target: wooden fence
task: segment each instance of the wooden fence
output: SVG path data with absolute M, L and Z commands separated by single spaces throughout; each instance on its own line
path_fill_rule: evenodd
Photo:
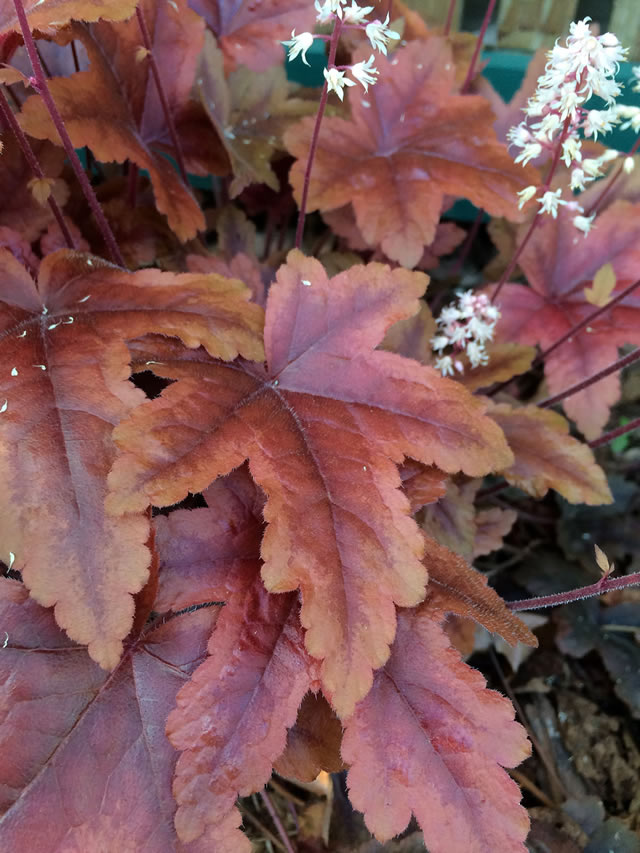
M 578 0 L 498 0 L 492 31 L 494 42 L 499 48 L 516 50 L 533 51 L 542 46 L 551 47 L 558 37 L 567 33 L 570 22 L 580 13 Z M 600 32 L 613 31 L 624 45 L 630 47 L 629 60 L 640 61 L 640 0 L 602 0 L 590 4 L 591 15 L 600 28 Z M 409 6 L 420 12 L 427 22 L 435 27 L 443 26 L 449 7 L 449 0 L 405 0 Z M 478 12 L 482 13 L 483 5 L 476 0 L 457 0 L 454 18 L 454 28 L 471 29 L 478 26 Z

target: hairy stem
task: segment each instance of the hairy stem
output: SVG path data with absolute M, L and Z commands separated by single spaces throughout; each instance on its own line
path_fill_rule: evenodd
M 60 114 L 51 95 L 45 74 L 42 67 L 23 5 L 21 0 L 14 0 L 14 5 L 21 29 L 25 45 L 32 67 L 36 81 L 37 89 L 43 100 L 60 138 L 87 201 L 94 216 L 113 261 L 124 268 L 125 264 L 112 231 L 79 159 Z
M 472 57 L 469 67 L 460 91 L 463 94 L 467 92 L 473 79 L 483 43 L 489 23 L 490 23 L 494 8 L 497 0 L 489 0 Z M 449 13 L 452 11 L 450 6 Z M 455 2 L 451 5 L 455 6 Z
M 141 6 L 139 5 L 136 10 L 136 14 L 144 45 L 147 51 L 147 58 L 149 62 L 169 133 L 172 141 L 178 167 L 183 182 L 188 188 L 189 184 L 184 161 L 183 153 L 164 88 L 153 52 L 153 47 L 148 29 Z
M 456 4 L 456 0 L 450 0 L 446 19 L 444 27 L 444 35 L 449 36 L 452 26 L 453 19 L 457 3 Z
M 537 227 L 538 223 L 541 218 L 541 214 L 537 213 L 532 220 L 530 225 L 523 239 L 517 248 L 508 265 L 502 275 L 492 296 L 491 301 L 495 302 L 503 286 L 508 280 L 516 266 L 519 259 Z M 571 121 L 570 114 L 566 119 L 555 150 L 551 165 L 544 184 L 540 190 L 541 198 L 550 188 L 551 184 L 559 163 L 563 144 L 567 136 L 568 129 Z
M 640 348 L 637 348 L 625 356 L 620 358 L 598 372 L 554 395 L 544 399 L 537 404 L 540 408 L 548 408 L 557 403 L 588 387 L 613 373 L 623 369 L 629 365 L 640 359 Z
M 588 446 L 594 449 L 607 444 L 619 437 L 636 429 L 640 428 L 640 417 L 605 433 L 600 437 L 589 442 Z
M 302 243 L 311 173 L 319 139 L 319 133 L 328 98 L 328 85 L 325 81 L 322 91 L 309 151 L 304 177 L 302 193 L 295 238 L 295 248 L 301 249 Z M 331 36 L 327 68 L 329 69 L 334 65 L 342 22 L 338 17 L 334 22 L 334 29 Z
M 34 176 L 39 179 L 44 179 L 45 175 L 27 138 L 17 121 L 3 92 L 0 87 L 0 113 L 5 123 L 14 134 L 21 149 L 26 161 Z M 60 228 L 69 249 L 75 249 L 74 241 L 65 221 L 61 209 L 51 193 L 47 202 Z
M 510 602 L 505 602 L 512 611 L 530 610 L 559 605 L 600 595 L 608 591 L 621 589 L 640 584 L 640 572 L 620 577 L 612 578 L 605 576 L 596 583 L 561 593 Z

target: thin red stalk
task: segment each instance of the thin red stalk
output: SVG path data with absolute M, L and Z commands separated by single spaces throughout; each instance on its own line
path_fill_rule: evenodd
M 457 5 L 456 0 L 450 0 L 446 19 L 444 27 L 444 35 L 449 36 L 451 29 L 456 6 Z
M 618 182 L 624 169 L 624 159 L 623 162 L 619 164 L 616 172 L 609 183 L 604 189 L 600 195 L 584 215 L 589 216 L 593 213 L 598 211 L 602 206 L 604 201 Z M 629 152 L 626 156 L 633 156 L 637 151 L 640 146 L 640 136 L 638 136 Z
M 496 2 L 496 0 L 489 0 L 483 21 L 480 30 L 471 61 L 464 81 L 461 88 L 461 93 L 465 93 L 468 89 L 474 76 L 476 67 L 486 32 L 491 19 Z M 451 14 L 451 6 L 449 11 Z
M 147 51 L 147 56 L 154 79 L 174 150 L 179 171 L 184 184 L 188 187 L 188 178 L 185 166 L 183 153 L 164 88 L 153 52 L 153 47 L 142 9 L 140 5 L 135 9 L 144 45 Z
M 261 797 L 268 811 L 282 841 L 287 853 L 295 853 L 295 849 L 292 845 L 288 835 L 272 802 L 266 791 L 261 791 Z
M 640 428 L 640 417 L 607 432 L 598 438 L 590 441 L 586 445 L 592 449 L 595 449 L 610 443 L 619 437 Z M 476 495 L 476 500 L 482 500 L 495 495 L 508 488 L 510 484 L 505 481 L 485 488 L 478 491 Z
M 583 328 L 589 325 L 624 299 L 640 286 L 640 278 L 618 294 L 605 305 L 597 309 L 582 320 L 577 323 L 566 333 L 548 348 L 537 356 L 532 365 L 533 368 L 539 364 L 562 344 Z
M 80 71 L 80 67 L 79 62 L 76 45 L 74 39 L 70 42 L 72 54 L 74 62 L 75 71 L 78 72 Z
M 598 438 L 588 442 L 588 446 L 593 449 L 603 446 L 611 442 L 617 438 L 634 430 L 640 428 L 640 417 L 607 432 Z
M 14 0 L 14 5 L 21 28 L 26 49 L 29 56 L 39 92 L 59 135 L 86 199 L 95 218 L 111 256 L 115 263 L 124 267 L 125 264 L 116 242 L 112 231 L 79 159 L 60 114 L 51 95 L 47 82 L 21 0 Z
M 640 348 L 637 348 L 626 356 L 622 357 L 596 373 L 558 393 L 539 402 L 537 405 L 542 408 L 548 408 L 553 405 L 594 384 L 609 375 L 623 369 L 629 365 L 640 359 Z
M 14 134 L 30 169 L 36 178 L 44 179 L 45 175 L 28 140 L 17 121 L 3 92 L 0 88 L 0 112 L 5 122 Z M 70 249 L 75 249 L 74 242 L 57 202 L 51 193 L 47 201 L 64 237 L 65 241 Z
M 295 238 L 295 248 L 301 249 L 310 182 L 310 178 L 319 138 L 319 133 L 328 98 L 328 85 L 325 81 L 321 95 L 304 176 L 303 187 Z M 335 63 L 338 42 L 342 23 L 337 17 L 334 22 L 334 29 L 331 36 L 327 68 L 331 68 Z
M 511 611 L 519 611 L 537 609 L 564 604 L 600 595 L 608 591 L 621 589 L 640 584 L 640 572 L 614 578 L 604 577 L 594 584 L 564 592 L 546 596 L 537 597 L 509 602 L 505 602 Z
M 491 301 L 495 302 L 502 288 L 511 275 L 519 259 L 535 230 L 542 215 L 538 213 L 534 217 L 523 239 L 511 259 L 509 264 L 503 273 L 492 296 Z M 545 182 L 540 191 L 542 197 L 549 190 L 554 175 L 559 163 L 563 144 L 571 120 L 571 116 L 567 116 L 560 136 L 558 140 L 551 165 Z

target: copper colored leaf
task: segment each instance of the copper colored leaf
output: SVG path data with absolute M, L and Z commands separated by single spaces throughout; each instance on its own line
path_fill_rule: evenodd
M 229 188 L 231 198 L 235 197 L 252 183 L 265 184 L 276 192 L 280 183 L 270 165 L 271 154 L 283 145 L 281 139 L 287 126 L 296 118 L 316 111 L 317 103 L 289 97 L 289 89 L 284 68 L 280 65 L 259 74 L 244 67 L 233 72 L 225 80 L 223 55 L 211 34 L 207 33 L 198 73 L 198 87 L 203 105 L 212 123 L 218 132 L 229 156 L 234 177 Z
M 426 551 L 425 564 L 428 568 L 430 577 L 427 593 L 427 602 L 430 608 L 471 618 L 491 632 L 498 634 L 512 645 L 522 642 L 533 646 L 537 645 L 537 641 L 522 620 L 509 610 L 505 603 L 495 591 L 487 584 L 487 578 L 471 567 L 459 556 L 426 536 Z
M 57 30 L 72 19 L 84 21 L 96 21 L 100 18 L 115 21 L 121 21 L 128 18 L 134 13 L 136 6 L 135 0 L 24 0 L 23 5 L 27 14 L 28 21 L 32 30 L 36 29 L 44 31 L 53 29 Z M 13 0 L 0 0 L 0 34 L 20 29 Z
M 483 404 L 435 371 L 392 353 L 373 351 L 390 324 L 415 311 L 426 282 L 424 275 L 374 264 L 354 267 L 329 281 L 320 263 L 293 251 L 269 292 L 265 336 L 268 366 L 238 362 L 228 366 L 198 353 L 182 353 L 157 342 L 158 373 L 183 380 L 168 388 L 161 397 L 142 406 L 117 435 L 124 454 L 112 471 L 110 512 L 129 512 L 149 504 L 170 505 L 250 458 L 251 474 L 268 497 L 263 516 L 268 523 L 262 547 L 264 582 L 272 593 L 301 588 L 306 648 L 323 662 L 323 684 L 340 716 L 347 714 L 371 686 L 372 670 L 385 662 L 395 629 L 395 606 L 411 606 L 423 598 L 426 573 L 421 563 L 422 541 L 405 499 L 396 465 L 407 456 L 449 472 L 462 469 L 474 477 L 511 462 L 500 430 L 483 414 Z
M 321 771 L 338 772 L 345 768 L 340 753 L 342 737 L 342 725 L 322 695 L 318 694 L 308 693 L 301 704 L 295 724 L 288 732 L 285 751 L 274 764 L 275 771 L 281 775 L 301 781 L 313 781 Z
M 450 480 L 447 484 L 446 494 L 425 508 L 422 518 L 422 526 L 426 533 L 443 545 L 468 560 L 472 557 L 476 533 L 475 516 L 476 512 L 474 504 L 475 496 L 480 484 L 478 480 L 459 483 Z
M 372 690 L 345 724 L 342 753 L 350 768 L 347 781 L 352 804 L 364 814 L 367 825 L 379 841 L 384 841 L 403 831 L 414 814 L 423 831 L 425 844 L 432 853 L 524 853 L 528 824 L 526 811 L 519 805 L 520 789 L 502 768 L 516 765 L 530 754 L 524 730 L 513 720 L 514 711 L 507 699 L 488 689 L 481 674 L 462 663 L 426 606 L 399 614 L 397 636 L 389 663 L 376 674 Z
M 476 532 L 473 555 L 474 558 L 492 553 L 502 547 L 503 539 L 511 530 L 517 519 L 517 511 L 498 507 L 478 511 L 476 515 Z
M 25 160 L 13 134 L 4 133 L 2 140 L 4 144 L 0 158 L 0 226 L 9 227 L 18 232 L 29 242 L 34 242 L 53 219 L 50 207 L 42 205 L 36 201 L 28 187 L 28 182 L 32 177 L 32 173 Z M 60 179 L 65 157 L 64 152 L 47 141 L 30 140 L 31 145 L 45 175 L 50 179 L 55 179 L 53 196 L 60 205 L 64 205 L 68 197 L 68 190 L 64 181 Z
M 191 510 L 177 510 L 167 517 L 159 516 L 155 519 L 155 542 L 160 561 L 160 574 L 157 607 L 160 611 L 177 610 L 204 602 L 224 602 L 228 599 L 230 586 L 235 584 L 237 573 L 258 572 L 260 567 L 260 547 L 263 531 L 258 492 L 244 465 L 226 477 L 218 479 L 203 494 L 208 507 Z
M 176 708 L 169 717 L 166 730 L 171 742 L 182 753 L 177 763 L 173 789 L 178 806 L 175 823 L 179 838 L 186 843 L 198 839 L 207 828 L 227 819 L 238 795 L 245 796 L 261 789 L 270 779 L 273 763 L 284 750 L 287 729 L 295 723 L 298 708 L 313 679 L 313 663 L 305 651 L 296 593 L 272 595 L 266 591 L 255 568 L 236 575 L 234 588 L 218 619 L 216 629 L 209 642 L 209 655 L 178 694 Z
M 471 368 L 465 356 L 462 361 L 465 365 L 464 373 L 456 377 L 468 390 L 473 391 L 490 386 L 494 383 L 504 381 L 526 372 L 531 367 L 535 354 L 535 348 L 514 343 L 503 343 L 501 344 L 488 344 L 486 348 L 489 359 L 488 364 Z
M 530 285 L 506 284 L 497 299 L 502 315 L 496 327 L 497 340 L 526 344 L 539 344 L 545 350 L 595 309 L 586 296 L 597 273 L 606 264 L 611 264 L 616 280 L 613 296 L 637 280 L 640 263 L 640 206 L 619 200 L 598 216 L 596 226 L 586 237 L 578 232 L 572 222 L 572 214 L 562 210 L 556 219 L 544 216 L 520 257 L 519 263 Z M 618 347 L 629 343 L 640 344 L 640 297 L 637 292 L 577 332 L 545 360 L 545 373 L 551 394 L 558 393 L 602 369 L 618 358 Z M 574 420 L 587 438 L 592 439 L 599 435 L 609 416 L 610 407 L 619 397 L 619 375 L 612 375 L 569 397 L 562 404 L 567 415 Z
M 124 340 L 150 332 L 180 336 L 192 347 L 204 343 L 216 354 L 233 359 L 239 350 L 259 358 L 261 309 L 246 302 L 247 294 L 241 284 L 213 276 L 177 275 L 149 270 L 131 274 L 89 256 L 61 250 L 43 260 L 37 286 L 23 267 L 5 250 L 0 251 L 0 362 L 6 367 L 0 385 L 0 465 L 3 487 L 0 497 L 0 541 L 5 562 L 10 551 L 33 597 L 44 606 L 55 606 L 56 621 L 77 641 L 88 645 L 91 656 L 108 669 L 116 665 L 133 617 L 133 595 L 146 581 L 149 559 L 147 548 L 148 520 L 143 512 L 117 518 L 104 515 L 105 481 L 116 452 L 111 439 L 112 428 L 145 397 L 129 383 L 129 355 Z
M 285 56 L 281 41 L 289 38 L 292 29 L 302 32 L 314 29 L 316 12 L 308 0 L 241 0 L 232 4 L 225 0 L 190 0 L 189 6 L 202 16 L 215 35 L 223 50 L 228 70 L 233 70 L 238 65 L 242 65 L 254 71 L 262 72 L 283 61 Z
M 141 40 L 139 24 L 135 16 L 125 23 L 74 24 L 69 35 L 82 41 L 90 59 L 89 70 L 49 80 L 49 88 L 75 147 L 89 146 L 98 160 L 122 162 L 129 160 L 149 172 L 158 210 L 167 216 L 169 225 L 182 241 L 191 238 L 204 226 L 204 218 L 196 200 L 162 152 L 175 154 L 149 63 L 136 61 L 136 49 Z M 142 7 L 151 37 L 154 55 L 159 66 L 170 110 L 177 125 L 189 105 L 190 91 L 194 80 L 198 55 L 203 43 L 204 22 L 180 0 L 171 3 L 158 0 L 144 0 Z M 47 138 L 59 144 L 59 138 L 40 95 L 33 95 L 23 105 L 20 121 L 27 133 L 38 138 Z M 220 148 L 215 132 L 203 129 L 199 144 L 215 150 Z
M 436 334 L 437 327 L 429 306 L 425 302 L 421 301 L 419 310 L 415 315 L 394 324 L 386 334 L 382 344 L 383 348 L 420 362 L 430 366 L 434 360 L 433 351 L 430 342 L 431 338 Z
M 536 175 L 514 164 L 504 145 L 496 140 L 489 107 L 483 97 L 453 94 L 455 69 L 447 39 L 434 37 L 425 42 L 415 41 L 395 52 L 392 60 L 377 57 L 380 81 L 366 94 L 353 87 L 349 92 L 352 120 L 328 117 L 323 120 L 310 186 L 309 209 L 331 210 L 351 202 L 365 242 L 378 247 L 390 258 L 409 267 L 416 266 L 435 235 L 444 195 L 463 196 L 491 213 L 520 220 L 515 193 L 528 183 L 537 183 Z M 297 160 L 292 169 L 291 180 L 298 200 L 315 119 L 305 118 L 285 134 L 285 143 Z
M 591 449 L 585 444 L 570 436 L 568 423 L 560 414 L 532 406 L 513 408 L 507 403 L 492 406 L 490 413 L 492 418 L 502 427 L 515 457 L 515 463 L 501 472 L 508 482 L 519 487 L 536 497 L 543 497 L 551 487 L 571 503 L 583 503 L 591 505 L 607 504 L 613 501 L 603 470 L 596 463 Z
M 409 500 L 412 512 L 414 513 L 425 505 L 436 502 L 446 494 L 448 475 L 434 466 L 427 466 L 409 458 L 400 468 L 400 474 L 402 482 L 402 487 Z
M 240 853 L 250 847 L 237 827 L 241 820 L 237 812 L 222 826 L 192 846 L 183 846 L 176 837 L 173 822 L 175 807 L 170 786 L 177 755 L 164 734 L 165 721 L 174 703 L 176 694 L 205 655 L 207 641 L 217 614 L 212 608 L 183 615 L 135 635 L 115 672 L 109 676 L 90 659 L 85 649 L 70 642 L 53 621 L 52 615 L 27 597 L 26 588 L 14 581 L 0 578 L 0 622 L 10 638 L 0 657 L 0 682 L 4 685 L 0 734 L 0 846 L 3 851 L 36 851 L 40 853 L 71 851 L 155 850 L 170 853 Z

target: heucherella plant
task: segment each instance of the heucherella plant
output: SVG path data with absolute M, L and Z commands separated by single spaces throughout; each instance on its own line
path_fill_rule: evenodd
M 586 156 L 582 135 L 598 139 L 615 122 L 639 125 L 638 113 L 616 106 L 615 69 L 624 52 L 613 35 L 593 37 L 586 21 L 573 25 L 567 46 L 557 46 L 522 127 L 511 135 L 520 155 L 515 163 L 477 79 L 482 43 L 495 3 L 489 0 L 479 38 L 451 36 L 452 0 L 444 33 L 426 27 L 400 3 L 306 0 L 8 0 L 0 4 L 0 713 L 0 851 L 44 853 L 154 851 L 161 853 L 248 853 L 258 845 L 294 851 L 310 792 L 344 770 L 351 803 L 381 843 L 403 833 L 415 818 L 430 853 L 525 853 L 529 819 L 511 769 L 528 757 L 531 745 L 513 707 L 461 656 L 471 620 L 514 646 L 538 642 L 516 611 L 562 603 L 639 583 L 638 573 L 614 577 L 607 558 L 599 583 L 531 600 L 505 600 L 517 581 L 487 555 L 504 549 L 539 562 L 535 501 L 553 490 L 573 505 L 611 503 L 601 447 L 639 427 L 640 420 L 606 427 L 620 390 L 616 373 L 640 359 L 639 305 L 640 205 L 623 186 L 631 151 L 599 194 L 596 178 L 613 155 Z M 457 199 L 473 202 L 504 235 L 500 282 L 469 253 L 481 219 L 466 233 L 447 213 Z M 317 95 L 288 81 L 284 57 L 307 65 L 317 39 L 329 50 Z M 564 164 L 589 205 L 551 176 Z M 544 214 L 530 218 L 518 203 L 536 198 Z M 555 533 L 552 499 L 545 503 L 544 531 Z M 606 110 L 587 110 L 592 92 L 606 98 Z M 635 692 L 611 682 L 621 701 L 635 702 Z M 334 838 L 309 838 L 308 848 L 335 847 Z M 542 179 L 535 164 L 545 152 L 552 165 Z M 540 393 L 542 368 L 551 396 Z
M 570 33 L 564 45 L 557 43 L 549 53 L 545 73 L 539 78 L 536 92 L 524 109 L 525 117 L 521 123 L 510 130 L 508 137 L 511 146 L 521 149 L 514 161 L 525 164 L 544 156 L 550 159 L 551 163 L 545 184 L 541 187 L 530 185 L 519 193 L 521 208 L 535 197 L 540 206 L 539 213 L 557 217 L 559 206 L 567 206 L 574 214 L 574 225 L 586 235 L 593 225 L 595 215 L 585 216 L 583 207 L 570 193 L 584 190 L 588 183 L 603 176 L 607 165 L 621 155 L 610 149 L 599 157 L 583 158 L 582 137 L 597 139 L 612 130 L 619 122 L 624 109 L 615 103 L 622 89 L 615 79 L 620 63 L 628 52 L 612 32 L 597 36 L 592 33 L 588 17 L 579 22 L 571 24 Z M 561 160 L 572 175 L 568 188 L 551 189 L 551 181 Z M 605 109 L 587 109 L 585 105 L 594 94 L 605 100 Z

